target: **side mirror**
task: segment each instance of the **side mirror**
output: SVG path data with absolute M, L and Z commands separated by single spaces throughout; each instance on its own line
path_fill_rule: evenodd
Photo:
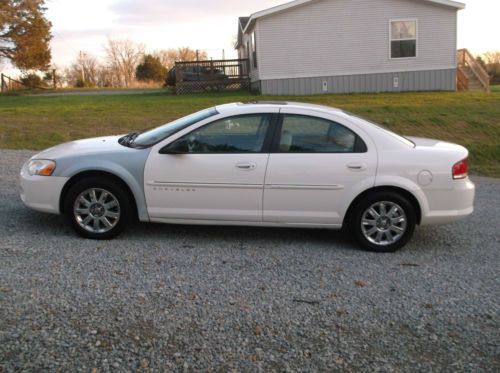
M 159 154 L 185 154 L 189 153 L 189 149 L 188 142 L 186 139 L 179 139 L 181 140 L 177 140 L 170 144 L 162 148 L 159 152 Z

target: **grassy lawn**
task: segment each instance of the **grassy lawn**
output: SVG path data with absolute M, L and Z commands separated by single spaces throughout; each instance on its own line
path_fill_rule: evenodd
M 479 174 L 500 177 L 500 86 L 495 86 L 490 93 L 428 93 L 329 95 L 298 97 L 270 97 L 256 96 L 245 92 L 176 96 L 156 90 L 149 94 L 120 95 L 48 97 L 36 96 L 0 96 L 0 148 L 23 149 L 42 149 L 68 140 L 104 135 L 125 133 L 151 128 L 197 110 L 218 104 L 237 101 L 272 100 L 290 100 L 324 104 L 341 108 L 364 116 L 402 134 L 435 138 L 455 142 L 466 146 L 471 152 L 470 164 L 474 173 Z

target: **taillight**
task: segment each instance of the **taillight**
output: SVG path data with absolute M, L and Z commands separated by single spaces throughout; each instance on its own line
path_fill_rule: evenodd
M 468 169 L 468 165 L 467 158 L 466 158 L 455 164 L 452 169 L 452 173 L 453 179 L 463 179 L 467 177 Z

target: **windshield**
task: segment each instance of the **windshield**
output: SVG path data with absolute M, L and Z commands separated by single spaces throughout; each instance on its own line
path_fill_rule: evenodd
M 369 123 L 385 132 L 403 142 L 412 147 L 415 147 L 415 143 L 405 137 L 394 132 L 382 125 L 369 120 L 360 116 L 347 111 L 342 111 L 346 114 L 353 117 Z
M 142 147 L 146 147 L 151 146 L 179 131 L 202 120 L 218 114 L 217 110 L 214 108 L 210 108 L 195 113 L 176 120 L 138 135 L 133 139 L 133 146 Z

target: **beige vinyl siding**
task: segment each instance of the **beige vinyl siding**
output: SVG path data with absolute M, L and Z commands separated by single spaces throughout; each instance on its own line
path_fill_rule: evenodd
M 252 79 L 272 79 L 367 74 L 402 71 L 437 70 L 456 68 L 456 30 L 457 10 L 451 8 L 417 0 L 319 0 L 283 12 L 258 19 L 256 23 L 259 71 Z M 417 58 L 390 59 L 390 19 L 418 19 Z
M 243 46 L 245 50 L 245 55 L 249 60 L 250 73 L 249 74 L 251 82 L 259 80 L 260 78 L 259 70 L 261 61 L 259 53 L 259 42 L 261 38 L 259 34 L 259 26 L 258 23 L 255 27 L 243 35 Z M 255 30 L 256 34 L 257 44 L 257 68 L 255 68 L 253 62 L 252 57 L 252 34 Z M 249 44 L 248 56 L 246 51 L 247 45 L 247 41 Z

